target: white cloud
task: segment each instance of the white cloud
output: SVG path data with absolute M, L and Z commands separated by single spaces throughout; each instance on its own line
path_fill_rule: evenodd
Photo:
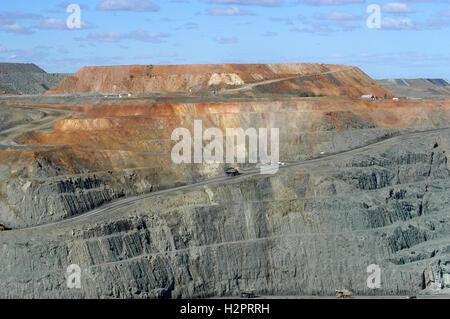
M 37 28 L 43 30 L 73 30 L 88 29 L 92 27 L 90 24 L 83 21 L 81 21 L 81 28 L 79 29 L 72 29 L 68 28 L 67 23 L 65 19 L 49 18 L 45 18 L 40 24 Z
M 39 62 L 46 58 L 49 54 L 38 51 L 28 50 L 9 50 L 4 52 L 8 53 L 7 54 L 6 59 L 7 62 L 26 62 L 28 63 Z
M 162 38 L 166 38 L 170 36 L 169 35 L 150 31 L 141 30 L 137 30 L 126 35 L 127 38 L 131 38 L 138 41 L 153 43 L 159 43 L 163 42 Z
M 305 4 L 318 6 L 322 6 L 341 5 L 348 4 L 363 3 L 366 1 L 364 0 L 303 0 L 302 2 Z
M 284 0 L 201 0 L 206 3 L 225 4 L 254 6 L 271 7 L 278 7 L 283 5 L 284 4 Z
M 9 32 L 7 33 L 24 34 L 31 34 L 35 33 L 29 28 L 23 26 L 16 23 L 11 23 L 13 24 L 0 24 L 0 31 Z
M 294 27 L 289 30 L 289 31 L 293 32 L 304 33 L 325 34 L 335 31 L 329 24 L 325 23 L 314 23 L 307 26 L 308 27 L 304 27 L 298 28 L 300 27 Z
M 392 3 L 388 3 L 382 6 L 382 10 L 384 13 L 401 14 L 406 14 L 414 12 L 407 4 L 398 2 L 390 2 Z
M 93 32 L 89 33 L 86 38 L 79 38 L 81 37 L 73 38 L 77 41 L 99 42 L 104 43 L 117 43 L 123 40 L 130 40 L 130 39 L 143 42 L 154 43 L 160 43 L 164 42 L 162 38 L 166 38 L 170 36 L 169 34 L 160 33 L 149 31 L 141 30 L 137 30 L 129 33 L 109 32 L 105 32 L 99 33 Z
M 34 20 L 42 18 L 42 16 L 41 15 L 33 14 L 18 12 L 4 12 L 0 13 L 0 24 L 11 24 L 15 22 L 17 20 Z
M 41 29 L 67 29 L 66 21 L 64 19 L 48 18 L 42 21 L 38 28 Z
M 95 33 L 89 33 L 89 34 L 86 39 L 88 41 L 93 42 L 114 43 L 119 42 L 125 37 L 123 34 L 116 32 L 109 32 L 99 33 L 93 32 Z M 80 39 L 81 41 L 81 38 L 76 38 L 76 40 Z
M 261 34 L 265 37 L 272 37 L 277 36 L 277 33 L 275 33 L 277 32 L 267 31 L 263 34 Z
M 352 29 L 356 29 L 361 27 L 360 21 L 364 18 L 363 17 L 346 12 L 335 11 L 330 13 L 316 13 L 313 18 L 320 21 L 319 22 L 313 23 L 309 23 L 308 27 L 300 28 L 294 28 L 290 31 L 299 32 L 316 33 L 320 34 L 339 31 L 347 31 Z
M 253 11 L 247 10 L 243 10 L 233 6 L 230 7 L 226 8 L 215 8 L 208 10 L 208 14 L 214 16 L 245 16 L 254 15 Z
M 424 28 L 427 29 L 437 30 L 450 27 L 450 19 L 432 18 L 425 22 L 424 24 Z
M 282 22 L 286 24 L 287 25 L 294 25 L 294 24 L 291 18 L 285 17 L 270 17 L 270 20 L 276 22 Z
M 390 30 L 412 30 L 416 29 L 416 26 L 414 22 L 409 18 L 393 19 L 395 18 L 383 18 L 382 21 L 381 25 L 381 29 Z
M 199 25 L 197 23 L 193 22 L 188 22 L 176 28 L 176 30 L 184 29 L 185 30 L 191 30 L 198 29 L 199 27 Z
M 66 10 L 68 6 L 72 4 L 74 2 L 66 2 L 68 1 L 60 3 L 57 6 L 58 9 L 62 9 Z M 90 8 L 86 5 L 80 4 L 79 5 L 82 10 L 84 10 L 88 11 L 89 9 Z
M 104 0 L 97 6 L 97 10 L 106 11 L 127 11 L 148 12 L 154 12 L 159 10 L 158 6 L 147 0 Z
M 325 14 L 321 13 L 315 15 L 314 17 L 319 20 L 343 21 L 357 20 L 361 20 L 363 16 L 358 16 L 350 13 L 334 11 L 334 12 L 329 13 Z
M 33 34 L 34 32 L 31 28 L 23 26 L 15 21 L 17 20 L 33 20 L 41 18 L 40 15 L 18 12 L 2 12 L 0 15 L 0 31 L 11 33 L 20 34 Z
M 238 42 L 238 40 L 237 38 L 233 36 L 234 37 L 227 37 L 217 36 L 213 38 L 214 41 L 220 44 L 233 44 Z

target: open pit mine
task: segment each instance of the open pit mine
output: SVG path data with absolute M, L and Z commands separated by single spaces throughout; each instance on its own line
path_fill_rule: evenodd
M 339 290 L 351 291 L 354 296 L 450 295 L 450 99 L 400 99 L 356 67 L 340 65 L 310 64 L 232 65 L 207 65 L 85 67 L 73 75 L 68 75 L 42 95 L 3 95 L 0 100 L 0 298 L 195 298 L 239 296 L 242 291 L 251 291 L 260 296 L 332 296 Z M 195 121 L 201 121 L 204 129 L 215 128 L 226 134 L 227 129 L 279 128 L 279 170 L 273 174 L 262 174 L 257 163 L 173 163 L 172 151 L 177 142 L 171 134 L 178 128 L 184 128 L 193 134 Z M 236 174 L 225 174 L 231 167 Z

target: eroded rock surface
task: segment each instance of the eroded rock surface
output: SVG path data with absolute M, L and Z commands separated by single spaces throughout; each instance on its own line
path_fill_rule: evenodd
M 107 66 L 85 67 L 73 75 L 65 78 L 45 94 L 104 93 L 120 93 L 124 92 L 135 93 L 170 92 L 193 92 L 200 91 L 207 92 L 213 89 L 235 89 L 247 85 L 257 94 L 265 93 L 278 94 L 282 93 L 291 94 L 307 93 L 317 95 L 359 97 L 364 94 L 373 94 L 381 98 L 385 97 L 392 98 L 393 94 L 373 80 L 358 68 L 343 65 L 297 63 L 299 64 L 225 64 L 203 65 L 189 65 Z
M 0 223 L 6 227 L 0 234 L 0 298 L 172 298 L 235 296 L 240 290 L 255 289 L 258 295 L 334 295 L 335 290 L 347 289 L 358 295 L 405 295 L 449 293 L 450 238 L 449 210 L 450 192 L 450 105 L 448 101 L 363 101 L 337 95 L 358 96 L 362 88 L 344 80 L 349 74 L 365 85 L 372 83 L 357 70 L 341 66 L 297 65 L 160 67 L 119 67 L 103 69 L 104 83 L 94 77 L 81 88 L 81 81 L 67 87 L 71 90 L 110 90 L 117 79 L 127 78 L 131 91 L 140 78 L 160 78 L 154 83 L 178 91 L 180 82 L 202 86 L 212 79 L 219 89 L 239 90 L 236 95 L 200 96 L 179 95 L 123 98 L 103 96 L 47 96 L 0 98 Z M 254 174 L 222 179 L 224 164 L 174 164 L 170 156 L 174 143 L 170 135 L 175 128 L 186 128 L 192 132 L 195 120 L 201 120 L 203 129 L 218 128 L 225 133 L 227 128 L 280 128 L 280 161 L 287 163 L 274 175 Z M 291 88 L 296 92 L 307 86 L 322 87 L 336 97 L 301 98 L 284 93 Z M 67 267 L 75 264 L 81 268 L 81 289 L 67 289 Z M 367 286 L 368 265 L 379 265 L 381 272 L 381 287 L 374 290 Z M 163 192 L 179 186 L 211 181 L 177 191 Z M 88 77 L 99 70 L 86 68 L 79 74 Z M 254 169 L 256 165 L 242 164 L 238 168 L 243 171 Z M 194 80 L 177 82 L 180 74 Z M 324 74 L 308 78 L 319 71 Z
M 450 182 L 445 149 L 435 143 L 449 143 L 450 135 L 448 131 L 424 136 L 420 141 L 406 140 L 402 144 L 380 147 L 370 152 L 316 164 L 283 169 L 278 175 L 236 179 L 220 185 L 210 185 L 196 189 L 146 199 L 102 215 L 62 223 L 57 227 L 46 227 L 0 234 L 0 264 L 2 269 L 0 291 L 2 297 L 122 297 L 153 298 L 204 297 L 236 295 L 242 289 L 256 289 L 260 294 L 279 295 L 332 295 L 336 289 L 346 288 L 357 294 L 415 294 L 422 291 L 437 292 L 449 287 L 443 278 L 448 276 L 449 252 L 449 216 Z M 64 271 L 71 264 L 78 264 L 82 270 L 82 290 L 67 290 Z M 367 267 L 377 263 L 382 269 L 382 286 L 375 291 L 367 288 Z

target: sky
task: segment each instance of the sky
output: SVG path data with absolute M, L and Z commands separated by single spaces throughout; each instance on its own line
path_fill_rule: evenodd
M 0 62 L 34 63 L 50 73 L 73 73 L 85 65 L 248 63 L 328 63 L 356 65 L 375 79 L 394 78 L 450 78 L 450 0 L 240 0 L 85 0 L 65 2 L 61 0 L 0 0 Z M 69 5 L 81 8 L 78 16 L 76 10 L 67 11 Z

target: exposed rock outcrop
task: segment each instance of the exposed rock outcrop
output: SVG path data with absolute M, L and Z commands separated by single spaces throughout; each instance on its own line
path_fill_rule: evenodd
M 261 92 L 283 94 L 298 94 L 306 91 L 316 95 L 359 97 L 363 94 L 374 94 L 379 97 L 393 97 L 394 95 L 369 77 L 358 68 L 341 65 L 317 64 L 303 64 L 238 64 L 196 65 L 140 66 L 136 65 L 128 66 L 114 66 L 84 67 L 72 76 L 67 77 L 45 94 L 80 93 L 98 92 L 103 93 L 119 93 L 186 92 L 194 90 L 216 88 L 238 87 L 260 83 L 256 86 L 249 87 L 257 94 Z
M 381 85 L 400 97 L 411 98 L 434 99 L 450 99 L 450 82 L 445 79 L 387 79 L 376 81 Z
M 425 137 L 419 142 L 411 140 L 354 157 L 295 168 L 288 168 L 274 176 L 259 176 L 143 200 L 107 214 L 81 219 L 54 227 L 8 232 L 0 235 L 1 297 L 58 298 L 180 298 L 237 295 L 241 289 L 256 289 L 257 294 L 280 295 L 332 295 L 336 289 L 346 288 L 357 294 L 407 295 L 428 292 L 427 287 L 435 292 L 445 292 L 444 278 L 448 278 L 449 250 L 449 202 L 450 194 L 449 173 L 443 148 L 434 148 L 435 140 L 450 139 L 448 132 Z M 82 288 L 70 290 L 66 287 L 67 266 L 77 264 L 81 269 Z M 373 291 L 367 287 L 367 266 L 378 264 L 381 270 L 381 288 Z
M 0 95 L 42 94 L 43 93 L 51 88 L 67 76 L 69 74 L 55 74 L 57 73 L 50 74 L 33 64 L 5 63 L 0 63 Z
M 59 88 L 66 92 L 165 90 L 169 92 L 205 87 L 217 89 L 218 95 L 202 96 L 188 93 L 126 98 L 90 95 L 0 98 L 0 178 L 0 224 L 13 229 L 0 232 L 0 298 L 171 298 L 235 296 L 242 290 L 254 290 L 259 295 L 334 295 L 336 290 L 347 289 L 357 295 L 416 295 L 422 293 L 448 293 L 450 253 L 450 162 L 450 101 L 364 101 L 337 95 L 360 96 L 362 91 L 380 89 L 358 69 L 332 65 L 304 64 L 280 65 L 158 66 L 87 68 L 60 83 Z M 194 120 L 201 120 L 203 129 L 217 128 L 225 133 L 227 128 L 280 128 L 280 161 L 287 163 L 276 175 L 250 174 L 224 178 L 224 163 L 176 164 L 169 157 L 175 142 L 170 138 L 174 129 L 185 128 L 193 132 Z M 79 265 L 81 272 L 81 289 L 67 289 L 69 265 Z M 378 265 L 381 272 L 381 286 L 373 290 L 368 284 L 368 265 Z M 322 89 L 335 97 L 299 98 L 298 92 L 311 92 L 319 96 Z M 235 165 L 242 173 L 258 166 L 247 163 Z M 165 190 L 209 180 L 201 185 Z M 379 94 L 390 94 L 381 88 Z

